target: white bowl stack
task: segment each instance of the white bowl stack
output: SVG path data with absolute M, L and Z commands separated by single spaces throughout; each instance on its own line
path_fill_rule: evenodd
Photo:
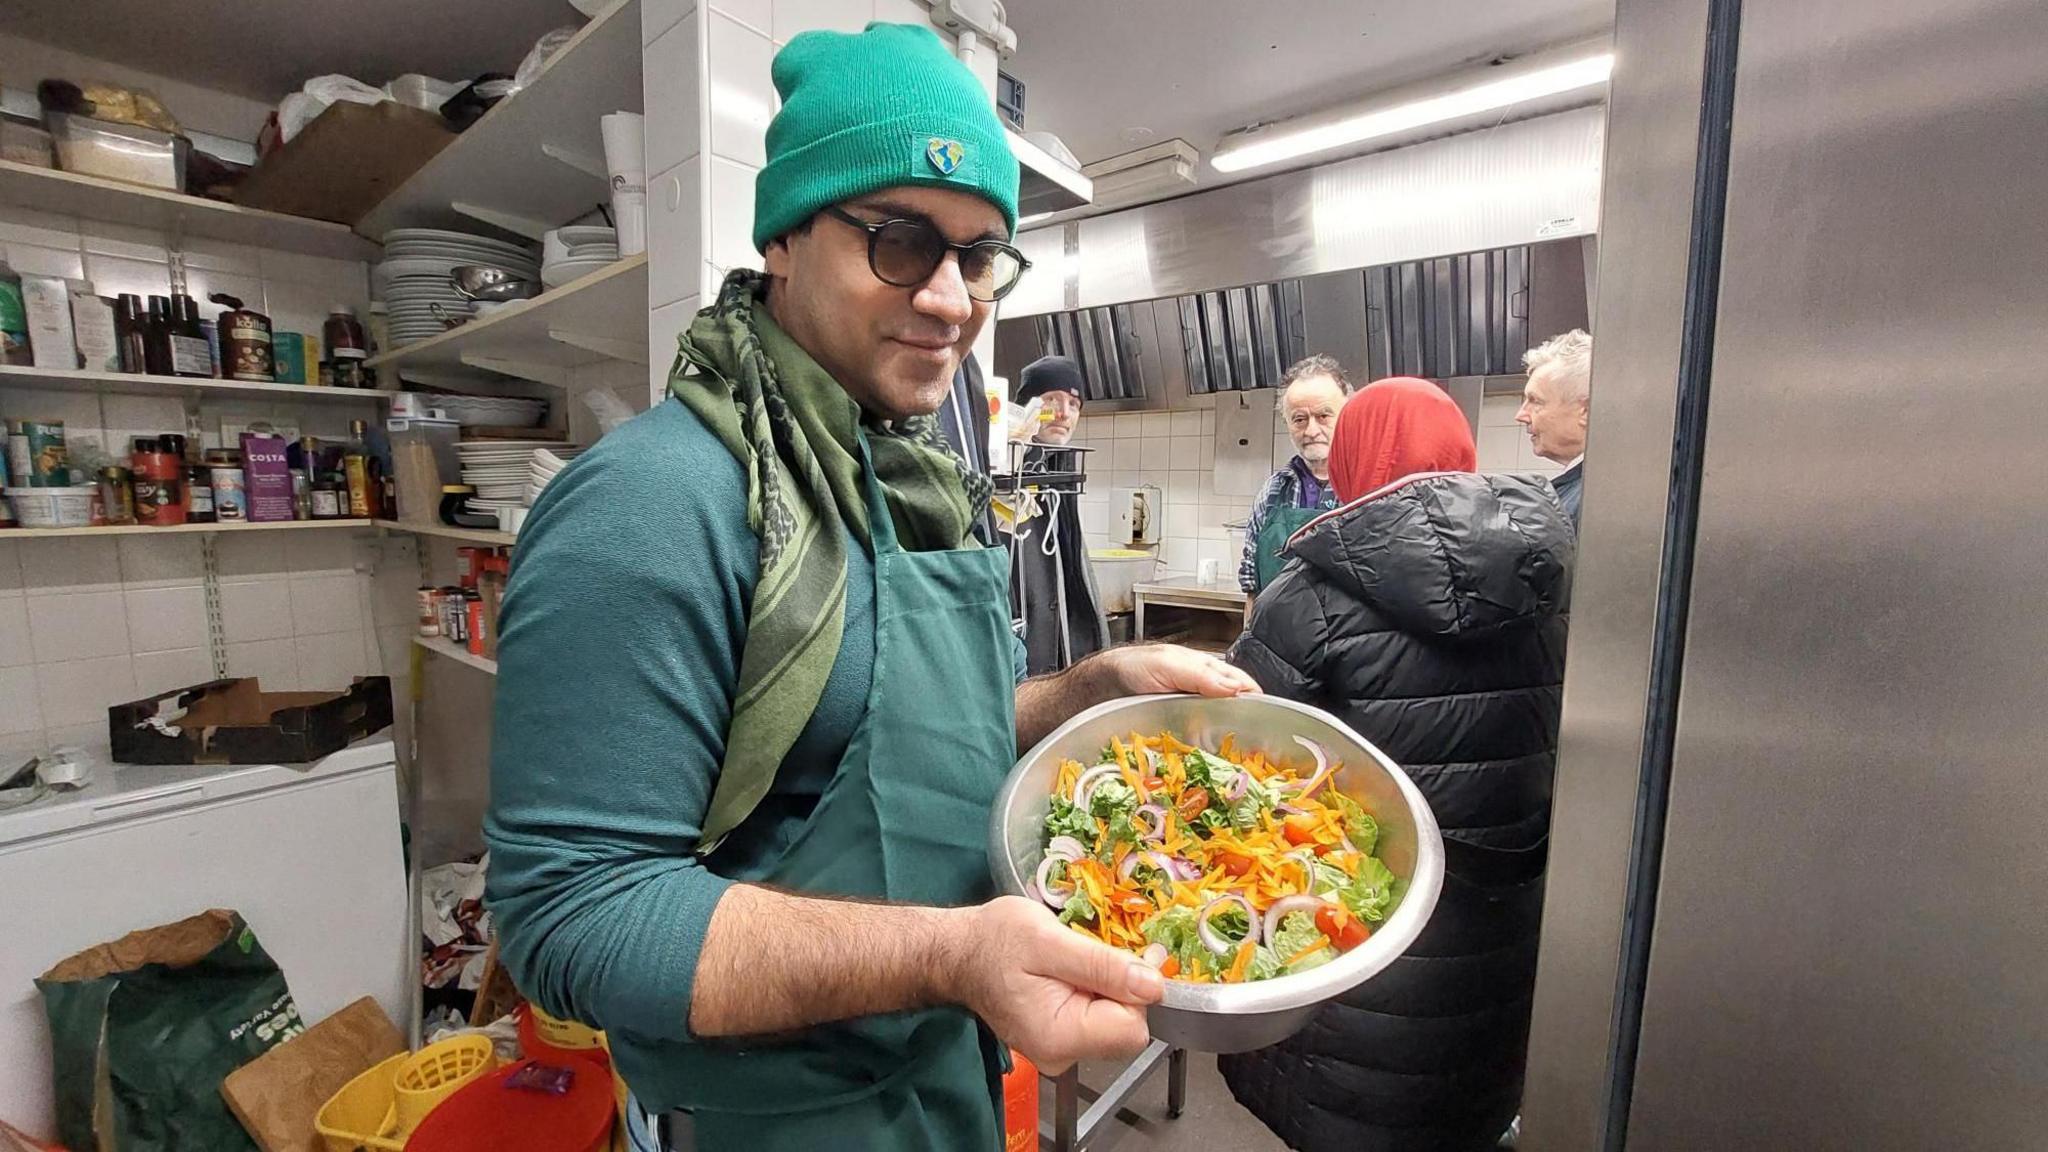
M 534 505 L 547 485 L 582 449 L 573 447 L 534 448 L 531 454 L 524 497 L 527 506 Z
M 540 278 L 545 287 L 551 289 L 591 274 L 621 259 L 616 230 L 603 226 L 570 226 L 551 230 L 544 234 L 543 255 Z
M 548 410 L 548 401 L 516 397 L 484 396 L 460 394 L 433 394 L 430 400 L 431 407 L 438 409 L 449 419 L 464 427 L 524 428 L 537 426 L 543 422 Z
M 476 495 L 468 500 L 469 510 L 483 514 L 496 514 L 500 508 L 526 506 L 530 481 L 529 469 L 536 450 L 573 454 L 578 450 L 572 443 L 547 440 L 480 440 L 463 442 L 457 445 L 462 469 L 462 482 L 476 487 Z
M 391 340 L 399 345 L 439 334 L 455 323 L 465 322 L 475 314 L 474 305 L 459 294 L 450 279 L 453 268 L 464 265 L 500 268 L 526 281 L 540 279 L 541 264 L 529 247 L 503 240 L 429 228 L 395 229 L 384 236 L 385 259 L 374 268 L 373 284 L 388 308 Z

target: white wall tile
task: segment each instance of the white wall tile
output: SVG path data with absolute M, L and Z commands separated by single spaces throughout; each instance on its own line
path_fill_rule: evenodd
M 801 32 L 820 29 L 859 33 L 873 16 L 873 5 L 863 0 L 773 0 L 773 38 L 783 44 Z
M 189 268 L 187 272 L 187 292 L 197 302 L 202 319 L 217 321 L 220 314 L 227 310 L 226 306 L 212 302 L 210 297 L 217 293 L 223 293 L 241 300 L 248 308 L 257 309 L 267 307 L 267 291 L 264 282 L 256 276 L 203 268 Z
M 39 665 L 54 661 L 83 660 L 124 654 L 130 651 L 130 640 L 122 594 L 113 590 L 96 592 L 60 593 L 28 597 L 27 607 L 32 649 Z
M 646 48 L 643 57 L 645 160 L 647 172 L 663 172 L 700 151 L 700 113 L 705 92 L 700 84 L 699 19 L 680 20 Z
M 772 35 L 773 20 L 771 0 L 713 0 L 711 12 L 724 14 L 744 24 L 764 37 Z
M 650 265 L 649 300 L 655 307 L 699 295 L 702 287 L 703 238 L 705 233 L 704 204 L 704 158 L 693 157 L 649 178 L 648 231 L 650 251 L 657 255 Z M 663 362 L 673 357 L 672 341 Z
M 9 265 L 18 273 L 29 275 L 61 276 L 67 278 L 84 278 L 84 256 L 75 248 L 59 248 L 19 242 L 10 242 L 0 246 Z
M 281 250 L 263 249 L 259 253 L 261 275 L 268 282 L 289 281 L 343 294 L 338 299 L 367 295 L 367 263 L 306 255 Z
M 106 255 L 88 254 L 84 260 L 84 271 L 98 294 L 112 297 L 126 292 L 141 295 L 168 295 L 171 289 L 168 264 Z
M 1113 416 L 1113 438 L 1118 439 L 1134 439 L 1142 436 L 1142 415 L 1135 413 L 1120 413 Z
M 76 218 L 6 205 L 0 207 L 0 244 L 18 242 L 79 251 L 81 222 Z
M 213 678 L 213 669 L 208 650 L 202 646 L 158 652 L 138 653 L 133 657 L 137 699 L 207 682 Z
M 293 576 L 289 580 L 294 635 L 299 638 L 343 632 L 358 633 L 364 626 L 360 582 L 353 574 Z
M 18 592 L 0 594 L 0 667 L 19 667 L 33 664 L 34 657 L 27 613 L 27 598 Z
M 12 540 L 0 540 L 0 593 L 22 590 L 21 550 L 17 542 Z
M 1200 540 L 1197 545 L 1198 561 L 1216 560 L 1228 574 L 1238 558 L 1231 556 L 1227 542 L 1219 540 Z
M 368 640 L 364 631 L 360 629 L 351 632 L 314 636 L 302 636 L 292 641 L 297 653 L 300 687 L 305 691 L 346 689 L 354 677 L 371 674 L 373 670 L 368 654 Z
M 61 538 L 52 540 L 23 541 L 21 554 L 25 587 L 32 597 L 41 594 L 115 591 L 120 587 L 121 576 L 115 540 L 102 538 Z
M 156 652 L 204 646 L 209 642 L 203 586 L 184 586 L 130 590 L 124 594 L 129 640 L 126 650 L 132 653 Z
M 80 230 L 83 250 L 90 254 L 100 254 L 160 263 L 169 261 L 163 234 L 154 230 L 87 219 L 82 221 Z
M 198 586 L 204 579 L 204 562 L 200 539 L 190 534 L 158 537 L 130 536 L 118 539 L 118 552 L 122 582 L 126 589 Z
M 293 537 L 286 545 L 286 559 L 293 575 L 327 575 L 356 572 L 361 547 L 355 533 L 312 532 Z
M 1164 533 L 1170 537 L 1195 537 L 1197 533 L 1196 505 L 1182 503 L 1169 503 L 1164 514 Z
M 288 571 L 283 542 L 277 535 L 266 533 L 224 534 L 216 537 L 216 559 L 222 578 L 264 576 Z
M 1213 435 L 1213 430 L 1205 431 L 1198 444 L 1198 466 L 1205 470 L 1213 469 L 1215 458 L 1215 441 Z
M 929 26 L 929 10 L 927 5 L 917 0 L 875 0 L 874 19 L 887 22 Z
M 180 254 L 188 269 L 200 269 L 237 274 L 258 279 L 263 275 L 261 250 L 255 247 L 196 237 L 183 240 L 180 244 Z
M 90 392 L 35 389 L 6 389 L 3 395 L 9 418 L 30 419 L 46 422 L 61 421 L 66 427 L 67 443 L 83 432 L 93 433 L 104 427 L 103 411 L 99 396 Z
M 1199 459 L 1203 439 L 1198 433 L 1176 434 L 1171 438 L 1173 465 L 1175 469 L 1200 467 Z M 1177 415 L 1196 415 L 1191 413 Z
M 1483 397 L 1480 423 L 1482 427 L 1518 427 L 1515 418 L 1521 404 L 1521 396 L 1512 394 L 1490 394 Z
M 664 33 L 668 31 L 696 8 L 695 0 L 641 0 L 642 45 L 650 45 Z
M 1162 412 L 1148 412 L 1140 414 L 1141 435 L 1148 438 L 1170 436 L 1172 432 L 1171 414 Z
M 0 733 L 9 735 L 39 731 L 43 725 L 35 667 L 0 668 Z
M 1143 448 L 1141 439 L 1119 439 L 1112 442 L 1110 466 L 1116 470 L 1134 470 L 1140 467 Z
M 1191 574 L 1198 568 L 1198 543 L 1195 539 L 1170 537 L 1165 540 L 1161 555 L 1163 564 L 1168 572 L 1176 575 Z
M 297 656 L 293 641 L 281 639 L 227 644 L 229 675 L 236 678 L 256 677 L 260 680 L 262 689 L 266 691 L 296 691 L 300 685 Z
M 175 431 L 183 433 L 186 423 L 183 402 L 176 397 L 153 397 L 109 395 L 103 398 L 101 406 L 103 423 L 109 428 L 148 430 L 156 432 Z
M 1176 437 L 1199 437 L 1201 433 L 1201 413 L 1196 410 L 1180 410 L 1170 413 L 1170 433 Z
M 1140 467 L 1146 469 L 1171 470 L 1173 458 L 1170 437 L 1163 435 L 1149 435 L 1140 440 L 1141 448 Z
M 1107 504 L 1102 501 L 1092 501 L 1084 499 L 1079 506 L 1079 516 L 1084 534 L 1092 537 L 1106 534 L 1108 526 Z
M 717 268 L 719 279 L 726 270 L 739 267 L 760 268 L 761 260 L 752 243 L 751 232 L 753 220 L 755 170 L 721 157 L 713 157 L 710 167 L 709 228 L 710 248 L 707 260 Z M 715 291 L 716 279 L 707 290 Z
M 650 313 L 649 338 L 650 403 L 658 403 L 667 397 L 667 378 L 677 354 L 677 340 L 701 306 L 700 297 L 693 296 L 656 308 Z
M 769 37 L 715 11 L 707 25 L 709 81 L 705 88 L 710 104 L 710 129 L 712 150 L 717 155 L 758 168 L 766 163 L 765 133 L 776 109 L 776 95 L 769 73 L 775 49 Z
M 105 710 L 111 705 L 132 701 L 141 695 L 136 686 L 132 658 L 124 653 L 118 656 L 41 664 L 35 669 L 44 727 L 52 729 L 98 723 L 104 733 L 106 720 Z

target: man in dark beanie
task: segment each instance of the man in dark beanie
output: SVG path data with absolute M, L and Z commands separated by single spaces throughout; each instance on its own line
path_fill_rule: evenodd
M 1042 419 L 1033 438 L 1037 445 L 1024 454 L 1022 482 L 1031 499 L 1020 508 L 1012 545 L 1011 606 L 1013 617 L 1022 620 L 1030 675 L 1056 672 L 1108 646 L 1108 630 L 1099 607 L 1074 490 L 1030 486 L 1032 473 L 1074 473 L 1079 452 L 1064 449 L 1076 426 L 1082 406 L 1083 373 L 1074 359 L 1047 355 L 1024 368 L 1014 399 L 1021 405 L 1039 399 Z

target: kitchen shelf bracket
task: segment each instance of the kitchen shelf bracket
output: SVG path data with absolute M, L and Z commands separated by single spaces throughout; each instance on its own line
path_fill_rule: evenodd
M 542 240 L 550 226 L 544 221 L 467 201 L 457 200 L 450 203 L 451 210 L 459 214 L 537 242 Z
M 550 339 L 561 344 L 593 353 L 614 360 L 646 366 L 649 361 L 645 342 L 609 336 L 584 333 L 566 329 L 550 328 L 547 333 Z
M 538 361 L 497 357 L 464 350 L 459 357 L 463 365 L 564 388 L 570 385 L 571 370 L 566 366 Z
M 553 142 L 544 142 L 541 146 L 541 153 L 571 168 L 589 175 L 604 185 L 609 185 L 610 179 L 609 169 L 602 156 L 591 151 Z

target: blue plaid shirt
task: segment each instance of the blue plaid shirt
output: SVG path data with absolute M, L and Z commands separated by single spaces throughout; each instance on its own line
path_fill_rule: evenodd
M 1253 505 L 1246 525 L 1244 549 L 1239 566 L 1238 577 L 1241 589 L 1248 593 L 1257 592 L 1257 543 L 1261 531 L 1273 510 L 1285 507 L 1328 510 L 1337 506 L 1334 488 L 1316 478 L 1301 456 L 1295 455 L 1287 466 L 1275 472 L 1266 483 Z

